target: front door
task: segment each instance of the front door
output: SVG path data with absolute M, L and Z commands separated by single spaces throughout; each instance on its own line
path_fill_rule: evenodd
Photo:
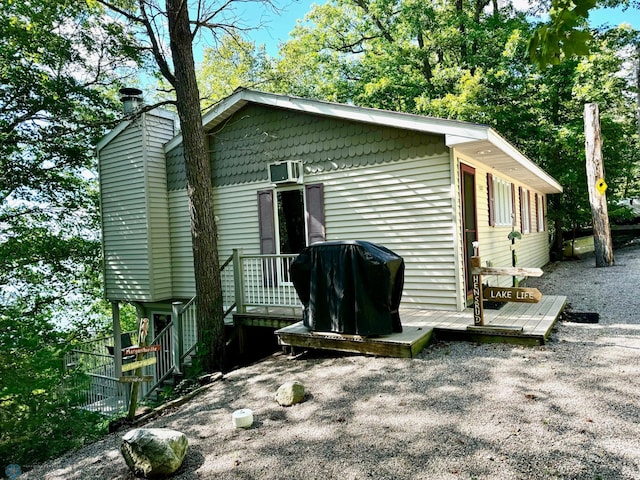
M 474 255 L 473 242 L 478 240 L 476 206 L 475 168 L 462 164 L 461 167 L 461 191 L 464 257 L 465 284 L 467 300 L 472 297 L 471 258 Z

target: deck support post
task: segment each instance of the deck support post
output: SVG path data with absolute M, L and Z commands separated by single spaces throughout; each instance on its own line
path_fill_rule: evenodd
M 234 285 L 236 309 L 237 313 L 245 313 L 244 296 L 244 282 L 242 265 L 241 261 L 242 253 L 242 249 L 233 249 L 233 261 L 234 281 Z
M 174 373 L 181 374 L 181 360 L 183 353 L 183 339 L 182 324 L 180 316 L 181 316 L 183 302 L 177 301 L 172 303 L 172 339 L 171 344 Z
M 122 375 L 122 353 L 121 355 L 122 347 L 121 331 L 120 320 L 120 313 L 119 302 L 115 301 L 111 302 L 114 343 L 114 374 L 115 378 L 120 378 Z
M 484 325 L 482 290 L 482 276 L 478 273 L 472 273 L 473 304 L 473 309 L 474 325 L 479 326 Z M 481 268 L 481 259 L 478 255 L 471 257 L 471 268 Z

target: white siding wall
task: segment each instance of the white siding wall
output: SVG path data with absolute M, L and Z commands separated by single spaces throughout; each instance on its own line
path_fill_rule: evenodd
M 270 188 L 270 184 L 266 183 L 262 184 L 253 183 L 247 184 L 217 187 L 214 192 L 214 208 L 217 219 L 218 237 L 218 247 L 220 262 L 224 262 L 232 253 L 234 248 L 241 248 L 245 254 L 259 254 L 259 232 L 257 206 L 257 190 Z M 169 191 L 173 291 L 174 297 L 189 298 L 195 295 L 195 286 L 188 200 L 186 190 Z
M 456 264 L 454 260 L 455 230 L 449 156 L 442 155 L 400 163 L 399 162 L 305 176 L 305 183 L 324 183 L 327 240 L 366 240 L 384 245 L 403 257 L 406 265 L 403 306 L 417 308 L 456 309 Z M 219 236 L 218 244 L 221 260 L 227 258 L 234 248 L 242 248 L 246 254 L 259 254 L 259 233 L 257 203 L 257 190 L 271 188 L 269 183 L 250 183 L 216 188 L 214 200 Z M 174 296 L 190 297 L 195 293 L 186 190 L 170 192 Z
M 173 122 L 169 119 L 148 114 L 129 125 L 99 151 L 99 166 L 103 243 L 105 262 L 105 289 L 107 298 L 111 300 L 140 301 L 152 301 L 171 297 L 167 197 L 163 154 L 161 145 L 173 135 Z
M 456 181 L 457 188 L 459 188 L 460 161 L 476 169 L 476 202 L 479 237 L 479 248 L 483 266 L 491 265 L 497 267 L 511 266 L 511 241 L 507 238 L 512 229 L 511 226 L 489 226 L 488 205 L 487 173 L 514 183 L 516 190 L 514 211 L 516 215 L 516 230 L 521 232 L 520 219 L 520 201 L 518 193 L 518 187 L 525 187 L 531 191 L 531 233 L 523 234 L 522 240 L 516 240 L 517 267 L 541 267 L 549 262 L 548 232 L 536 232 L 535 193 L 539 193 L 503 174 L 467 157 L 457 156 Z M 512 278 L 507 276 L 483 277 L 483 282 L 493 286 L 511 286 Z M 461 217 L 460 201 L 458 199 L 457 216 Z
M 157 300 L 170 298 L 172 294 L 171 255 L 170 245 L 169 212 L 166 173 L 166 168 L 163 145 L 173 137 L 173 122 L 169 119 L 145 114 L 145 133 L 147 180 L 146 184 L 148 203 L 151 277 L 152 297 Z
M 405 280 L 402 304 L 406 307 L 456 310 L 455 221 L 452 211 L 453 200 L 452 195 L 449 154 L 406 161 L 352 169 L 305 177 L 305 183 L 324 183 L 326 226 L 326 240 L 365 240 L 383 245 L 405 258 Z

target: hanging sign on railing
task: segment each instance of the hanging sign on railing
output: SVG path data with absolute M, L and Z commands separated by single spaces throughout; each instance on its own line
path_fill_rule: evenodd
M 136 347 L 130 347 L 123 350 L 123 356 L 128 356 L 138 354 L 150 353 L 154 352 L 158 352 L 162 349 L 160 345 L 148 345 L 150 346 Z

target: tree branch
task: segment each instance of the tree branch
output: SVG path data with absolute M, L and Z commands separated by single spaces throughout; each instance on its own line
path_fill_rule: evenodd
M 364 10 L 364 12 L 372 18 L 385 39 L 390 43 L 394 43 L 395 41 L 393 37 L 387 28 L 377 16 L 372 14 L 367 4 L 364 0 L 354 0 L 355 4 Z

